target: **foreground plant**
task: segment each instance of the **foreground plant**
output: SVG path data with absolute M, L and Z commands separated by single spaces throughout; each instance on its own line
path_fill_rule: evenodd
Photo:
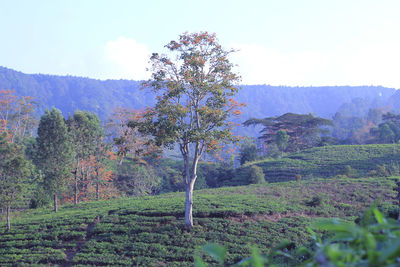
M 323 241 L 310 229 L 309 230 L 314 241 L 314 249 L 301 247 L 293 251 L 289 250 L 293 243 L 285 242 L 271 250 L 270 254 L 266 256 L 261 256 L 256 248 L 252 248 L 252 256 L 242 260 L 233 266 L 251 266 L 255 267 L 270 266 L 281 266 L 283 262 L 299 266 L 400 266 L 400 227 L 394 219 L 386 219 L 378 209 L 373 207 L 368 209 L 359 224 L 352 223 L 335 219 L 325 222 L 314 223 L 313 228 L 326 231 L 332 235 L 327 240 Z M 222 246 L 214 244 L 207 244 L 200 249 L 213 258 L 223 267 L 227 252 L 227 250 Z M 197 257 L 195 261 L 195 266 L 200 267 L 207 266 L 201 258 Z

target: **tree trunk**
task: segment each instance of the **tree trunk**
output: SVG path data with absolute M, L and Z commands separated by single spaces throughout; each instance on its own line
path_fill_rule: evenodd
M 78 162 L 75 169 L 74 174 L 74 205 L 76 206 L 78 203 L 78 174 L 79 164 L 79 160 Z
M 397 219 L 399 226 L 400 224 L 400 208 L 399 210 L 398 221 Z
M 185 209 L 185 226 L 190 230 L 193 226 L 192 206 L 193 202 L 193 186 L 191 189 L 191 184 L 190 165 L 189 160 L 188 149 L 189 148 L 185 147 L 182 149 L 182 154 L 184 158 L 184 170 L 183 175 L 186 194 Z
M 10 219 L 10 206 L 7 206 L 6 211 L 7 209 L 7 229 L 10 230 L 11 230 Z
M 99 200 L 99 183 L 97 183 L 96 186 L 96 200 Z
M 58 212 L 57 197 L 56 193 L 55 195 L 54 193 L 54 212 Z
M 398 206 L 399 208 L 399 212 L 397 221 L 400 226 L 400 199 L 398 200 L 399 202 Z M 400 192 L 399 193 L 400 195 Z
M 194 184 L 195 183 L 191 182 L 187 185 L 186 186 L 186 193 L 185 212 L 185 226 L 190 230 L 193 226 L 192 206 L 193 202 L 193 190 Z
M 78 192 L 78 186 L 77 175 L 75 175 L 75 179 L 74 190 L 74 205 L 76 206 L 78 203 L 78 194 L 77 196 Z
M 190 230 L 193 226 L 193 217 L 192 213 L 193 197 L 193 191 L 195 182 L 197 178 L 197 166 L 199 158 L 200 158 L 201 154 L 198 154 L 198 149 L 196 149 L 195 154 L 193 161 L 192 167 L 190 169 L 189 158 L 190 157 L 185 157 L 185 188 L 186 192 L 185 211 L 185 226 Z
M 86 181 L 85 178 L 85 167 L 82 163 L 80 168 L 81 182 L 81 190 L 80 194 L 81 198 L 84 197 L 85 192 L 87 192 L 85 186 L 86 183 L 84 182 Z M 77 202 L 78 204 L 78 199 Z

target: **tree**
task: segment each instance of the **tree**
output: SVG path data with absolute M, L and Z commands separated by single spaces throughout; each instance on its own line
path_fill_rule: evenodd
M 97 201 L 101 198 L 106 198 L 114 196 L 118 194 L 116 189 L 113 184 L 113 171 L 111 167 L 113 163 L 118 157 L 111 151 L 111 145 L 105 143 L 103 138 L 99 138 L 94 145 L 95 145 L 94 153 L 90 158 L 89 162 L 91 170 L 90 181 L 91 185 L 95 187 L 95 196 Z
M 290 136 L 283 130 L 279 130 L 276 135 L 276 143 L 279 149 L 282 153 L 284 152 L 288 145 L 288 143 Z
M 37 121 L 34 119 L 33 114 L 35 104 L 32 97 L 28 96 L 24 96 L 20 97 L 15 95 L 15 90 L 0 90 L 0 132 L 7 132 L 9 140 L 14 143 L 21 143 L 27 135 L 32 134 L 33 130 L 37 124 Z
M 388 112 L 382 116 L 383 122 L 378 125 L 378 127 L 372 128 L 369 132 L 374 136 L 375 136 L 376 141 L 380 143 L 397 143 L 400 139 L 400 115 L 398 115 Z
M 127 155 L 133 155 L 138 162 L 143 162 L 143 158 L 146 156 L 154 156 L 159 154 L 157 147 L 152 145 L 147 135 L 139 132 L 137 128 L 133 127 L 129 127 L 129 124 L 135 124 L 143 122 L 143 112 L 132 109 L 122 108 L 116 108 L 110 118 L 106 126 L 109 135 L 113 137 L 114 145 L 116 148 L 119 159 L 119 164 L 120 166 Z
M 75 154 L 72 144 L 72 139 L 68 131 L 67 126 L 61 113 L 58 109 L 53 108 L 52 111 L 46 110 L 45 114 L 41 117 L 38 129 L 37 144 L 37 154 L 35 158 L 35 164 L 44 173 L 44 186 L 47 192 L 51 193 L 54 198 L 54 211 L 57 212 L 58 208 L 57 199 L 59 194 L 63 191 L 68 179 L 71 175 L 71 170 L 73 161 Z
M 221 142 L 231 142 L 235 140 L 231 130 L 234 124 L 226 122 L 232 114 L 240 115 L 240 104 L 231 98 L 239 89 L 235 86 L 241 78 L 233 72 L 233 64 L 228 60 L 228 56 L 233 50 L 225 51 L 218 42 L 215 35 L 204 32 L 190 34 L 186 33 L 180 35 L 179 41 L 172 41 L 165 46 L 173 56 L 155 54 L 151 55 L 151 64 L 152 78 L 144 83 L 144 87 L 151 87 L 157 94 L 157 102 L 155 106 L 146 110 L 144 114 L 145 122 L 141 124 L 141 131 L 152 134 L 156 145 L 170 147 L 177 143 L 183 158 L 184 164 L 183 177 L 186 194 L 185 211 L 185 224 L 189 230 L 193 225 L 192 209 L 194 184 L 197 178 L 197 168 L 199 160 L 204 151 L 218 148 Z
M 10 210 L 12 206 L 18 199 L 22 198 L 23 195 L 28 183 L 28 179 L 31 173 L 32 167 L 31 163 L 25 159 L 23 150 L 18 146 L 7 141 L 7 137 L 4 133 L 0 135 L 0 204 L 1 208 L 5 208 L 7 212 L 7 227 L 9 231 L 11 229 L 10 220 Z
M 265 181 L 265 176 L 262 168 L 256 165 L 252 165 L 249 170 L 248 179 L 247 179 L 249 184 L 257 184 L 264 183 Z
M 79 179 L 82 181 L 88 178 L 88 174 L 90 170 L 86 169 L 91 165 L 87 164 L 83 164 L 83 161 L 89 162 L 90 158 L 94 153 L 96 149 L 96 145 L 101 141 L 104 135 L 100 120 L 96 114 L 85 111 L 76 111 L 73 116 L 68 118 L 67 125 L 72 138 L 75 154 L 73 173 L 74 177 L 74 204 L 78 205 L 78 195 L 80 182 Z
M 256 144 L 249 138 L 248 138 L 244 140 L 244 141 L 240 146 L 239 152 L 240 162 L 241 165 L 245 164 L 246 162 L 250 162 L 256 160 L 258 156 L 258 153 Z
M 325 126 L 331 126 L 333 125 L 331 120 L 315 117 L 311 114 L 301 114 L 288 113 L 275 117 L 269 117 L 262 119 L 257 119 L 253 118 L 248 120 L 243 123 L 245 126 L 256 125 L 260 124 L 265 127 L 261 131 L 262 135 L 259 137 L 267 144 L 271 144 L 276 143 L 278 131 L 285 131 L 289 137 L 287 148 L 288 151 L 294 151 L 310 147 L 318 143 L 322 134 L 326 132 L 326 130 L 320 127 Z M 283 138 L 282 132 L 281 134 Z

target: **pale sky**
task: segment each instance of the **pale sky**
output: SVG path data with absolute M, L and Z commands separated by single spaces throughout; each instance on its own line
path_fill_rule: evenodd
M 87 0 L 0 0 L 0 65 L 27 73 L 37 73 L 80 76 L 102 79 L 145 79 L 149 77 L 145 67 L 152 52 L 166 52 L 163 46 L 184 32 L 204 31 L 215 32 L 224 48 L 235 48 L 241 50 L 231 56 L 231 61 L 239 65 L 236 70 L 241 74 L 244 84 L 263 84 L 297 86 L 344 85 L 380 85 L 388 87 L 400 88 L 400 0 L 392 0 L 237 0 L 157 1 Z

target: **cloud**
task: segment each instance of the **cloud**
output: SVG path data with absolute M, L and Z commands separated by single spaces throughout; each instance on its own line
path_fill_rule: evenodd
M 107 69 L 110 69 L 112 78 L 122 79 L 130 79 L 139 80 L 148 79 L 150 75 L 146 70 L 150 56 L 150 53 L 146 45 L 139 43 L 135 40 L 128 38 L 124 37 L 120 37 L 116 40 L 107 42 L 104 48 L 104 54 L 107 62 L 113 64 Z
M 380 85 L 397 88 L 400 88 L 400 76 L 398 72 L 400 61 L 400 44 L 391 42 L 369 43 L 361 45 L 354 43 L 349 43 L 331 50 L 322 50 L 288 52 L 279 50 L 256 44 L 250 44 L 240 43 L 232 44 L 231 47 L 240 50 L 231 56 L 232 62 L 239 65 L 238 69 L 243 79 L 243 84 L 263 84 L 297 86 L 344 85 Z
M 253 44 L 238 44 L 238 43 L 231 46 L 239 51 L 232 55 L 232 62 L 239 64 L 239 70 L 243 79 L 243 83 L 248 84 L 258 84 L 287 85 L 298 85 L 299 83 L 303 84 L 308 82 L 309 77 L 315 78 L 325 67 L 324 55 L 316 52 L 307 51 L 293 54 L 284 53 L 261 45 Z
M 400 76 L 398 72 L 400 61 L 400 42 L 394 40 L 383 42 L 384 38 L 373 42 L 354 42 L 350 41 L 327 49 L 299 50 L 287 51 L 258 44 L 234 43 L 229 46 L 240 51 L 231 55 L 232 62 L 240 66 L 236 69 L 242 77 L 242 84 L 263 84 L 297 86 L 348 85 L 380 85 L 389 87 L 400 88 Z M 150 73 L 145 70 L 149 67 L 150 52 L 146 45 L 126 37 L 119 37 L 118 39 L 109 41 L 103 46 L 103 59 L 98 68 L 99 78 L 144 80 L 150 78 Z

